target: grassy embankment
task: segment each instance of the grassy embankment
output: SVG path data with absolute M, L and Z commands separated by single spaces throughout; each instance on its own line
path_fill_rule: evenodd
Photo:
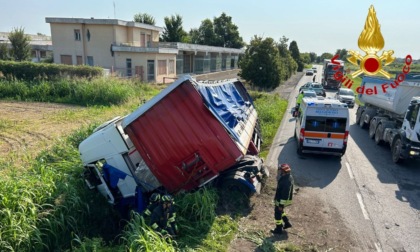
M 88 106 L 76 112 L 68 110 L 51 116 L 51 120 L 81 121 L 83 126 L 69 135 L 55 140 L 50 148 L 42 150 L 28 149 L 22 162 L 21 156 L 12 153 L 1 159 L 0 196 L 0 251 L 152 251 L 224 251 L 237 232 L 238 220 L 235 212 L 219 214 L 217 210 L 219 195 L 215 188 L 208 188 L 192 193 L 178 195 L 175 200 L 179 208 L 178 219 L 181 235 L 175 242 L 151 231 L 137 214 L 133 214 L 127 225 L 98 192 L 87 190 L 81 177 L 83 170 L 78 151 L 78 144 L 90 134 L 95 127 L 104 121 L 118 115 L 124 115 L 137 107 L 140 101 L 147 100 L 157 94 L 161 88 L 128 81 L 98 79 L 93 81 L 79 80 L 64 80 L 54 83 L 45 81 L 37 83 L 13 82 L 0 81 L 0 90 L 1 98 L 27 101 L 62 102 Z M 287 105 L 285 101 L 271 95 L 260 93 L 253 93 L 260 117 L 264 142 L 262 156 L 266 155 Z M 10 124 L 1 121 L 2 129 L 10 128 Z M 16 135 L 25 127 L 13 127 Z

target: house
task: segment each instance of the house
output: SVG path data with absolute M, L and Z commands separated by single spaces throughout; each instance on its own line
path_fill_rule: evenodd
M 85 64 L 93 66 L 98 66 L 108 69 L 114 74 L 124 77 L 134 77 L 139 78 L 143 81 L 164 82 L 165 77 L 170 79 L 185 74 L 197 74 L 236 69 L 239 55 L 244 54 L 244 49 L 238 49 L 188 44 L 175 42 L 165 43 L 158 42 L 163 28 L 157 26 L 129 21 L 124 21 L 116 19 L 103 19 L 67 18 L 47 17 L 45 22 L 50 23 L 52 41 L 54 48 L 54 62 L 62 64 L 79 65 Z
M 53 51 L 51 37 L 46 35 L 40 34 L 35 35 L 29 34 L 25 34 L 30 37 L 31 54 L 32 59 L 30 60 L 33 62 L 40 62 L 52 56 Z M 11 48 L 11 45 L 8 37 L 10 33 L 8 32 L 0 32 L 0 43 L 6 43 L 9 49 Z

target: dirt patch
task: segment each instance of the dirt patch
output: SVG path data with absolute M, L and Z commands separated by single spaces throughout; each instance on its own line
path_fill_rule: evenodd
M 281 235 L 274 235 L 269 231 L 275 227 L 274 220 L 274 206 L 273 201 L 277 184 L 274 169 L 270 169 L 271 175 L 262 193 L 251 198 L 252 211 L 246 216 L 242 217 L 240 221 L 239 232 L 237 236 L 230 246 L 229 251 L 272 251 L 282 246 L 290 246 L 289 251 L 348 251 L 358 247 L 352 237 L 350 230 L 346 228 L 338 212 L 335 208 L 324 203 L 318 199 L 317 195 L 314 195 L 303 187 L 299 187 L 299 181 L 295 180 L 296 185 L 293 204 L 285 209 L 293 226 Z
M 45 103 L 23 102 L 12 102 L 0 101 L 0 157 L 5 157 L 7 154 L 14 153 L 14 161 L 20 160 L 24 157 L 36 155 L 42 149 L 49 146 L 55 141 L 52 141 L 80 127 L 80 122 L 69 120 L 58 119 L 54 117 L 64 111 L 76 111 L 85 109 L 77 106 Z

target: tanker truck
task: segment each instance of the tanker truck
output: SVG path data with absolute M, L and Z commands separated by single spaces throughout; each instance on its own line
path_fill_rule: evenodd
M 235 189 L 247 194 L 259 193 L 262 181 L 268 176 L 268 171 L 258 154 L 262 143 L 258 117 L 252 100 L 242 83 L 236 79 L 222 82 L 197 82 L 190 76 L 184 76 L 170 85 L 156 96 L 125 117 L 117 117 L 104 123 L 95 129 L 93 133 L 79 144 L 80 156 L 84 166 L 84 179 L 89 189 L 97 189 L 108 201 L 118 209 L 142 212 L 147 204 L 149 196 L 154 192 L 175 194 L 195 190 L 211 182 L 228 189 Z
M 397 79 L 391 82 L 389 80 L 376 77 L 363 77 L 360 89 L 377 90 L 377 94 L 359 94 L 359 100 L 365 104 L 358 107 L 356 114 L 356 122 L 360 127 L 369 129 L 369 137 L 374 139 L 376 144 L 386 144 L 391 147 L 392 159 L 395 164 L 407 159 L 419 159 L 420 157 L 420 74 L 407 74 L 403 81 Z

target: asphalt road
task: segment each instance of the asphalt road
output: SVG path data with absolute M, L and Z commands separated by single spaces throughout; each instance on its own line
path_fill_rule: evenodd
M 402 165 L 397 165 L 392 162 L 390 149 L 386 146 L 377 146 L 372 139 L 369 139 L 367 130 L 359 127 L 355 122 L 356 105 L 350 112 L 350 133 L 347 152 L 341 159 L 337 157 L 320 155 L 306 155 L 299 157 L 296 152 L 296 141 L 293 136 L 295 124 L 294 119 L 289 112 L 284 118 L 273 144 L 266 162 L 272 165 L 280 163 L 291 163 L 296 180 L 303 186 L 319 195 L 319 200 L 326 204 L 337 209 L 347 226 L 352 232 L 359 248 L 363 251 L 420 251 L 420 161 L 407 162 Z M 290 94 L 288 112 L 295 104 L 295 98 L 298 93 L 297 88 Z M 296 87 L 312 80 L 313 76 L 303 76 Z M 320 83 L 322 66 L 317 66 L 316 80 Z M 336 92 L 328 91 L 327 96 L 332 97 Z

